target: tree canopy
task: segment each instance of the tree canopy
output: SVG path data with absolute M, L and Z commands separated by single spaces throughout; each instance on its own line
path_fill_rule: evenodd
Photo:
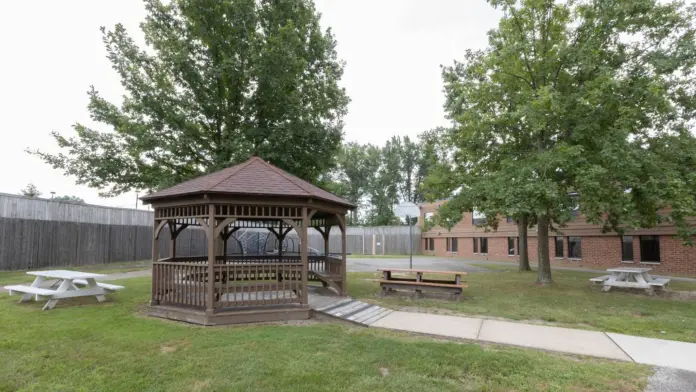
M 42 193 L 34 184 L 30 182 L 27 186 L 20 191 L 21 195 L 32 198 L 36 198 L 41 197 Z
M 491 0 L 491 5 L 504 11 L 498 27 L 489 33 L 489 45 L 485 50 L 467 52 L 463 60 L 443 69 L 447 114 L 457 127 L 445 138 L 452 151 L 452 163 L 434 171 L 430 181 L 440 193 L 459 191 L 443 209 L 441 220 L 460 220 L 462 210 L 478 210 L 488 217 L 486 225 L 495 228 L 499 216 L 528 217 L 530 224 L 537 224 L 540 284 L 551 282 L 548 249 L 548 231 L 568 223 L 576 206 L 589 222 L 620 232 L 629 227 L 649 227 L 667 219 L 677 224 L 684 239 L 690 234 L 686 217 L 696 215 L 696 144 L 690 130 L 696 109 L 694 69 L 696 54 L 694 39 L 694 5 L 687 7 L 681 2 L 660 2 L 653 0 L 602 0 L 570 1 L 530 0 L 513 1 Z
M 89 109 L 92 119 L 108 126 L 108 130 L 92 129 L 80 123 L 74 124 L 75 138 L 52 133 L 63 152 L 56 154 L 32 151 L 54 167 L 76 177 L 78 183 L 100 189 L 103 195 L 115 195 L 132 190 L 154 190 L 240 162 L 255 154 L 300 177 L 312 181 L 331 168 L 342 140 L 342 121 L 349 99 L 339 84 L 344 65 L 337 57 L 335 40 L 330 30 L 321 30 L 318 14 L 311 0 L 282 1 L 264 0 L 145 0 L 147 16 L 141 26 L 148 48 L 141 49 L 120 23 L 111 30 L 102 28 L 103 40 L 113 68 L 119 74 L 125 94 L 120 105 L 106 101 L 93 86 L 89 91 Z

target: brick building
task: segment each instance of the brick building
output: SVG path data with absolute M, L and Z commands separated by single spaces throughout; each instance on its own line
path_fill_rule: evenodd
M 627 231 L 622 237 L 616 233 L 602 233 L 600 227 L 586 222 L 580 214 L 562 229 L 562 233 L 549 232 L 549 253 L 552 265 L 603 268 L 622 266 L 647 266 L 659 273 L 670 273 L 690 275 L 696 275 L 696 247 L 684 246 L 676 236 L 676 227 L 666 224 L 652 228 Z M 450 231 L 438 226 L 422 233 L 421 247 L 424 255 L 448 256 L 476 260 L 517 261 L 519 254 L 517 225 L 510 219 L 502 218 L 497 231 L 486 232 L 482 229 L 475 227 L 475 222 L 483 218 L 471 213 L 465 213 L 462 220 Z M 536 229 L 532 228 L 528 230 L 528 249 L 530 261 L 536 263 L 538 246 Z M 420 216 L 419 222 L 423 222 L 425 217 L 435 215 L 441 202 L 420 204 Z

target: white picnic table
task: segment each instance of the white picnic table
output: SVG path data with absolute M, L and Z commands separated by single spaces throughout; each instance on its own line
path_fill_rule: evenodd
M 52 309 L 60 299 L 89 296 L 95 296 L 99 302 L 103 302 L 107 292 L 123 289 L 123 286 L 114 285 L 96 282 L 96 279 L 104 278 L 106 275 L 76 271 L 64 270 L 48 270 L 44 271 L 30 271 L 26 273 L 36 277 L 31 285 L 11 285 L 5 287 L 12 296 L 14 292 L 24 293 L 19 302 L 24 302 L 35 298 L 37 301 L 41 299 L 49 299 L 42 310 L 47 310 Z M 52 287 L 58 287 L 54 289 L 41 287 L 48 280 L 58 280 Z
M 612 274 L 590 279 L 591 283 L 598 283 L 603 284 L 602 291 L 609 291 L 612 287 L 629 288 L 645 289 L 648 294 L 653 295 L 655 287 L 662 289 L 669 283 L 670 279 L 662 278 L 654 278 L 648 273 L 653 269 L 647 268 L 620 267 L 622 268 L 611 268 L 606 270 Z

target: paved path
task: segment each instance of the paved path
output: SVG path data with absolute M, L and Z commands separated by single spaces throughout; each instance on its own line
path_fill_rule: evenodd
M 370 324 L 370 327 L 378 327 L 444 337 L 517 346 L 573 354 L 627 361 L 691 371 L 696 373 L 696 344 L 631 336 L 619 334 L 520 323 L 476 318 L 396 311 Z
M 319 313 L 361 325 L 368 326 L 395 311 L 376 305 L 367 303 L 348 297 L 341 297 L 334 294 L 329 290 L 325 288 L 310 286 L 308 299 L 310 307 Z

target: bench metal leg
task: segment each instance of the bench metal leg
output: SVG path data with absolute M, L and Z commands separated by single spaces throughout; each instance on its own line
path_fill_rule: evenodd
M 388 287 L 382 287 L 380 291 L 380 297 L 385 297 L 388 289 L 386 288 Z

